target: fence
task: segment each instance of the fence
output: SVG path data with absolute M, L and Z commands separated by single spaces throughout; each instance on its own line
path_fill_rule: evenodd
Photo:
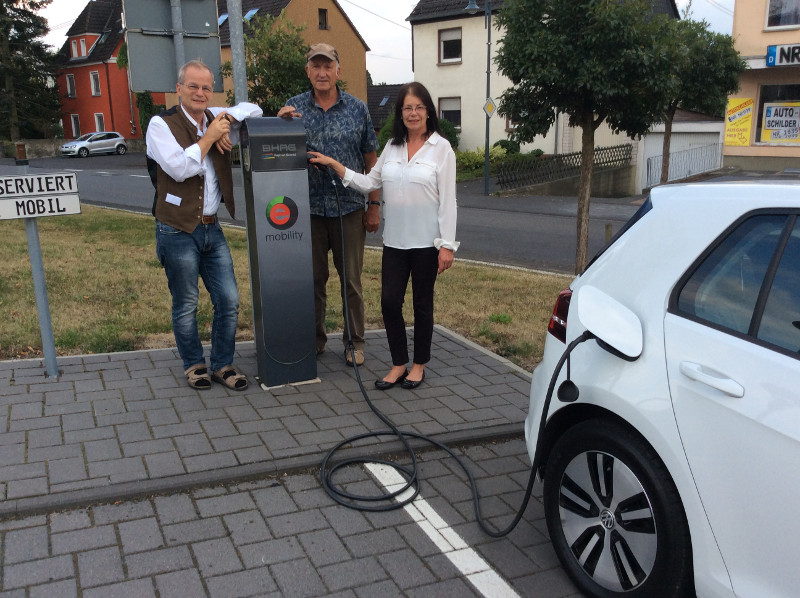
M 684 179 L 697 174 L 721 168 L 722 162 L 722 144 L 712 144 L 675 152 L 669 152 L 669 165 L 668 182 Z M 647 158 L 645 187 L 650 188 L 660 183 L 663 158 L 663 154 Z
M 529 160 L 516 160 L 503 163 L 499 166 L 497 174 L 497 185 L 504 190 L 525 187 L 572 177 L 576 177 L 580 175 L 581 151 L 572 153 L 544 156 Z M 632 147 L 629 143 L 616 146 L 595 148 L 594 169 L 601 170 L 623 167 L 630 164 L 632 155 Z

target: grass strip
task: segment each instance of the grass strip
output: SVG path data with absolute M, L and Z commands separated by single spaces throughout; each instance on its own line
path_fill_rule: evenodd
M 83 205 L 82 214 L 38 219 L 38 226 L 56 348 L 58 355 L 114 352 L 175 346 L 171 326 L 171 300 L 165 276 L 155 254 L 155 226 L 152 217 Z M 541 358 L 546 329 L 557 293 L 570 282 L 570 277 L 459 262 L 457 256 L 454 266 L 437 280 L 434 321 L 505 357 L 530 371 Z M 24 220 L 0 220 L 0 299 L 0 360 L 41 356 L 41 341 Z M 232 252 L 240 295 L 239 341 L 253 338 L 249 267 L 245 231 L 225 226 L 225 233 Z M 367 329 L 383 329 L 380 307 L 380 251 L 366 251 L 363 278 Z M 331 262 L 326 325 L 331 333 L 343 330 L 338 277 Z M 202 340 L 209 340 L 213 310 L 202 283 L 198 316 Z M 408 325 L 413 322 L 410 284 L 403 311 Z

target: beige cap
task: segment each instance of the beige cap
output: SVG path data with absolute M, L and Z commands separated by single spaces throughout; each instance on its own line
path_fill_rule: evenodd
M 338 63 L 339 59 L 337 51 L 332 45 L 325 43 L 318 43 L 311 46 L 309 50 L 306 54 L 306 62 L 317 56 L 323 56 Z

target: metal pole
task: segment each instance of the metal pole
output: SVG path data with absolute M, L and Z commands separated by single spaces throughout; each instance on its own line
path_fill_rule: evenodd
M 29 254 L 36 300 L 47 377 L 58 377 L 58 370 L 56 358 L 55 344 L 49 308 L 41 249 L 38 232 L 37 218 L 25 218 L 25 222 Z
M 46 372 L 47 377 L 58 377 L 59 373 L 57 365 L 55 345 L 46 287 L 41 249 L 38 231 L 37 218 L 25 218 L 26 234 L 38 315 Z M 18 148 L 17 170 L 19 174 L 27 174 L 29 170 L 28 162 L 23 145 L 22 151 Z
M 186 63 L 184 47 L 182 17 L 180 0 L 170 0 L 173 39 L 176 61 L 176 73 Z
M 235 102 L 238 103 L 248 101 L 248 92 L 243 30 L 242 8 L 242 4 L 241 0 L 228 0 L 227 4 L 231 49 Z
M 485 18 L 487 30 L 487 59 L 486 82 L 486 95 L 487 101 L 491 98 L 490 87 L 491 63 L 491 0 L 485 0 Z M 485 154 L 484 177 L 484 192 L 487 197 L 490 193 L 489 186 L 489 154 L 490 132 L 490 116 L 488 112 L 486 115 L 485 136 Z

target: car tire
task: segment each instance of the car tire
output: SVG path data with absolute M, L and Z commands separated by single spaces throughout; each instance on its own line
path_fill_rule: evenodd
M 684 510 L 678 492 L 667 470 L 653 449 L 633 431 L 612 420 L 601 419 L 582 422 L 567 430 L 554 445 L 547 462 L 544 479 L 543 496 L 546 520 L 552 543 L 564 568 L 583 593 L 594 598 L 654 598 L 691 596 L 693 592 L 691 542 Z
M 79 157 L 84 158 L 88 157 L 89 153 L 88 149 L 84 147 L 79 149 L 78 153 Z
M 125 145 L 121 144 L 116 147 L 116 154 L 120 155 L 124 155 L 127 151 L 127 147 Z

